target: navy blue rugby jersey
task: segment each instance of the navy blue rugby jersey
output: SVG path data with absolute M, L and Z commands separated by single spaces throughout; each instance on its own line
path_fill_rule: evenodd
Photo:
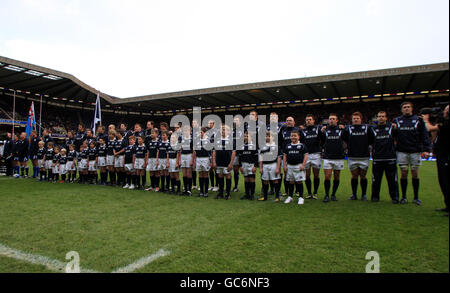
M 286 160 L 288 165 L 295 165 L 302 164 L 304 160 L 305 154 L 307 154 L 308 150 L 306 146 L 302 143 L 292 144 L 294 143 L 290 143 L 285 146 L 283 152 L 286 156 Z
M 315 126 L 308 126 L 301 130 L 301 140 L 306 146 L 310 154 L 317 153 L 321 153 L 322 149 L 321 145 L 324 139 L 324 135 L 321 131 L 321 126 L 317 125 L 313 125 Z
M 147 149 L 147 148 L 144 143 L 143 145 L 137 145 L 135 149 L 135 154 L 136 158 L 142 159 L 145 158 L 146 155 L 148 150 Z
M 242 148 L 236 150 L 236 153 L 239 157 L 239 162 L 241 166 L 242 164 L 243 163 L 254 164 L 256 167 L 258 164 L 258 151 L 256 145 L 252 143 L 247 143 L 242 146 Z
M 324 159 L 331 159 L 340 160 L 345 158 L 344 147 L 342 136 L 342 130 L 337 126 L 327 126 L 323 132 L 325 137 L 324 140 L 324 156 L 323 154 Z
M 214 150 L 216 154 L 216 162 L 217 166 L 222 167 L 226 167 L 230 164 L 232 155 L 234 148 L 234 141 L 232 137 L 224 138 L 221 137 L 214 145 Z
M 370 131 L 370 127 L 367 125 L 347 125 L 342 134 L 342 139 L 347 143 L 348 157 L 353 158 L 369 158 L 370 154 L 369 147 L 373 140 L 373 132 Z

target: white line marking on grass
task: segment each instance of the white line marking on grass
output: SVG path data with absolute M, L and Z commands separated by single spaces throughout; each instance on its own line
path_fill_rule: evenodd
M 160 249 L 155 253 L 151 255 L 142 258 L 131 264 L 113 271 L 112 273 L 130 273 L 145 266 L 150 263 L 161 257 L 162 257 L 166 256 L 170 254 L 170 252 L 163 249 Z
M 67 264 L 57 260 L 44 256 L 27 253 L 25 252 L 8 247 L 0 243 L 0 255 L 34 264 L 41 265 L 46 267 L 52 271 L 64 273 L 66 269 Z M 81 273 L 98 273 L 98 272 L 91 270 L 79 268 Z

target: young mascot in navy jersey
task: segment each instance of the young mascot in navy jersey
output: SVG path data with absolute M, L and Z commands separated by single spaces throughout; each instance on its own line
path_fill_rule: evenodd
M 192 184 L 193 150 L 193 141 L 191 133 L 191 129 L 190 126 L 185 126 L 183 129 L 183 134 L 181 140 L 181 164 L 183 179 L 184 191 L 183 195 L 190 196 L 192 195 L 191 188 L 192 190 Z
M 212 156 L 212 165 L 216 170 L 219 177 L 219 192 L 216 197 L 216 199 L 223 198 L 224 194 L 224 178 L 226 178 L 225 200 L 231 199 L 230 190 L 231 192 L 231 171 L 233 167 L 233 163 L 236 153 L 234 150 L 234 141 L 232 136 L 231 131 L 228 125 L 222 125 L 221 138 L 214 144 L 214 148 Z
M 114 151 L 116 140 L 116 131 L 111 129 L 108 133 L 108 140 L 106 146 L 106 167 L 109 174 L 110 181 L 109 184 L 111 185 L 115 185 L 117 181 L 115 170 L 114 161 Z
M 167 160 L 166 165 L 168 169 L 170 176 L 171 184 L 172 188 L 171 193 L 176 194 L 180 194 L 181 182 L 180 183 L 179 173 L 180 163 L 181 159 L 180 152 L 177 148 L 179 142 L 176 134 L 172 134 L 170 138 L 170 145 L 167 151 Z M 174 190 L 176 186 L 177 190 Z
M 44 157 L 44 162 L 45 168 L 47 171 L 47 175 L 46 177 L 47 181 L 53 181 L 52 166 L 54 154 L 53 142 L 48 142 L 46 146 L 47 146 L 47 148 Z M 45 146 L 45 141 L 44 144 Z
M 369 159 L 370 155 L 369 150 L 369 145 L 372 144 L 373 136 L 373 132 L 369 131 L 369 125 L 362 125 L 362 115 L 359 111 L 352 114 L 352 125 L 347 126 L 342 133 L 342 139 L 347 143 L 348 157 L 348 166 L 352 176 L 351 180 L 352 194 L 349 200 L 357 200 L 358 177 L 360 179 L 362 194 L 362 200 L 367 201 L 367 186 L 368 184 L 366 176 L 369 165 Z
M 117 174 L 117 186 L 124 187 L 126 184 L 126 176 L 124 166 L 124 154 L 127 142 L 128 141 L 123 138 L 123 134 L 121 131 L 117 131 L 119 132 L 116 132 L 116 139 L 114 145 L 114 169 Z
M 280 190 L 280 184 L 279 184 L 281 177 L 280 175 L 281 171 L 281 159 L 283 155 L 281 150 L 279 146 L 275 141 L 276 137 L 276 133 L 268 131 L 270 132 L 266 132 L 266 145 L 259 150 L 259 167 L 261 176 L 262 184 L 263 182 L 262 189 L 263 196 L 257 200 L 262 201 L 266 201 L 267 199 L 269 187 L 269 182 L 273 181 L 274 186 L 275 190 L 275 202 L 279 202 Z
M 158 139 L 158 130 L 154 128 L 151 132 L 151 140 L 147 143 L 148 157 L 148 163 L 146 169 L 150 174 L 150 187 L 145 190 L 149 191 L 153 191 L 159 192 L 160 177 L 159 170 L 160 170 L 158 158 L 158 149 L 160 143 Z
M 73 183 L 75 183 L 74 182 L 76 175 L 77 166 L 76 165 L 77 157 L 77 153 L 75 150 L 75 146 L 76 145 L 72 144 L 70 145 L 69 146 L 69 150 L 67 154 L 67 158 L 66 169 L 68 173 L 68 182 Z
M 79 183 L 88 183 L 88 152 L 89 148 L 87 142 L 83 142 L 81 146 L 80 147 L 80 151 L 78 155 L 78 169 L 80 174 L 80 178 Z
M 324 135 L 319 125 L 315 125 L 315 117 L 311 114 L 306 115 L 306 126 L 302 126 L 301 135 L 301 141 L 303 141 L 307 148 L 309 153 L 307 162 L 305 167 L 306 173 L 306 178 L 305 182 L 307 189 L 308 194 L 307 199 L 318 199 L 317 195 L 320 182 L 320 171 L 322 163 L 321 156 L 322 149 L 321 145 L 324 140 Z M 314 189 L 312 192 L 311 179 L 311 168 L 313 173 L 314 179 Z
M 239 157 L 240 165 L 240 170 L 244 177 L 245 187 L 245 195 L 240 199 L 243 200 L 247 199 L 253 201 L 255 192 L 255 176 L 258 164 L 258 154 L 257 145 L 252 143 L 249 137 L 248 132 L 245 132 L 244 137 L 244 144 L 241 148 L 237 148 L 236 152 Z
M 340 171 L 344 169 L 345 162 L 344 145 L 342 138 L 342 127 L 338 125 L 338 116 L 335 114 L 329 114 L 329 125 L 321 129 L 324 134 L 324 144 L 323 165 L 325 177 L 324 188 L 325 186 L 325 197 L 323 201 L 326 203 L 330 201 L 329 193 L 331 185 L 330 181 L 332 173 L 334 174 L 333 188 L 331 198 L 332 201 L 337 201 L 336 193 L 338 189 L 340 181 Z
M 385 172 L 390 196 L 394 204 L 399 204 L 399 197 L 397 169 L 396 159 L 395 144 L 396 130 L 391 123 L 387 123 L 387 113 L 381 110 L 377 115 L 378 124 L 371 128 L 374 138 L 372 146 L 373 147 L 372 152 L 373 163 L 372 172 L 372 196 L 371 200 L 377 203 L 380 199 L 380 191 L 383 174 Z
M 394 126 L 398 129 L 397 144 L 397 162 L 401 170 L 401 179 L 400 179 L 402 194 L 401 204 L 407 204 L 407 180 L 409 168 L 411 169 L 412 181 L 414 196 L 414 203 L 420 206 L 421 202 L 419 196 L 419 167 L 421 164 L 421 156 L 428 158 L 431 147 L 430 139 L 423 120 L 416 115 L 413 115 L 413 105 L 409 102 L 404 102 L 401 106 L 402 116 L 395 118 L 393 122 Z
M 201 134 L 200 140 L 195 141 L 198 143 L 195 146 L 193 155 L 194 165 L 194 169 L 198 172 L 199 176 L 199 180 L 200 190 L 198 197 L 208 197 L 208 188 L 209 182 L 208 175 L 211 168 L 211 155 L 212 145 L 210 141 L 206 135 L 208 128 L 204 127 L 201 129 L 200 136 Z
M 106 138 L 103 136 L 99 138 L 98 137 L 99 144 L 97 148 L 98 160 L 97 166 L 100 170 L 100 184 L 102 185 L 106 185 L 107 177 L 106 163 L 107 153 Z
M 170 143 L 168 139 L 169 135 L 169 132 L 165 131 L 161 133 L 161 141 L 159 142 L 158 149 L 158 157 L 157 157 L 160 175 L 161 184 L 161 188 L 160 191 L 162 192 L 169 191 L 170 185 L 170 180 L 169 171 L 167 165 L 167 151 L 170 147 Z
M 88 155 L 88 163 L 89 183 L 93 184 L 98 182 L 97 170 L 98 158 L 98 153 L 95 140 L 91 140 L 89 144 Z
M 59 156 L 57 166 L 58 164 L 59 173 L 61 176 L 61 181 L 60 179 L 59 183 L 65 183 L 66 181 L 66 177 L 67 171 L 66 167 L 67 161 L 67 150 L 64 148 L 63 148 Z
M 135 149 L 135 153 L 133 159 L 133 164 L 134 168 L 136 171 L 136 179 L 137 177 L 136 189 L 140 189 L 144 190 L 145 189 L 146 181 L 146 166 L 148 162 L 148 151 L 146 146 L 144 142 L 145 142 L 145 138 L 142 136 L 138 137 L 137 138 L 137 145 Z
M 293 201 L 294 184 L 296 185 L 299 193 L 299 199 L 298 204 L 300 205 L 304 204 L 303 193 L 303 182 L 305 179 L 305 171 L 306 163 L 308 159 L 308 151 L 305 145 L 299 141 L 300 135 L 298 131 L 294 130 L 291 133 L 291 142 L 286 145 L 283 150 L 284 156 L 284 169 L 286 176 L 286 181 L 289 181 L 288 197 L 284 203 L 289 203 Z
M 279 146 L 282 151 L 284 150 L 285 146 L 291 142 L 291 137 L 290 135 L 292 131 L 299 131 L 299 130 L 295 125 L 295 121 L 293 117 L 288 117 L 286 120 L 286 124 L 280 129 L 279 136 L 279 143 L 282 143 Z M 287 194 L 289 186 L 288 180 L 284 180 L 285 193 Z M 284 169 L 283 165 L 281 169 Z M 283 181 L 282 178 L 280 182 Z M 285 175 L 286 177 L 286 172 Z
M 38 145 L 37 156 L 39 171 L 40 176 L 38 181 L 41 182 L 45 180 L 46 179 L 45 168 L 45 163 L 44 159 L 46 151 L 44 147 L 44 145 L 45 145 L 43 141 L 39 141 Z
M 136 148 L 135 141 L 136 143 L 136 139 L 133 135 L 129 137 L 128 136 L 128 141 L 129 145 L 124 149 L 124 164 L 127 176 L 127 182 L 125 186 L 122 188 L 127 189 L 134 189 L 137 184 L 137 180 L 133 162 L 134 155 L 135 155 Z
M 272 124 L 276 124 L 277 126 L 276 131 L 275 129 L 271 130 L 273 131 L 277 134 L 278 144 L 280 147 L 283 143 L 283 139 L 281 133 L 280 133 L 283 128 L 284 125 L 283 124 L 279 122 L 279 117 L 277 113 L 275 112 L 271 112 L 270 115 L 270 120 L 266 127 L 266 131 L 270 131 L 270 125 Z M 274 188 L 273 181 L 269 181 L 270 189 L 268 193 L 268 195 L 273 195 L 274 193 Z M 280 183 L 278 184 L 281 184 L 281 180 Z M 279 175 L 282 176 L 282 174 Z

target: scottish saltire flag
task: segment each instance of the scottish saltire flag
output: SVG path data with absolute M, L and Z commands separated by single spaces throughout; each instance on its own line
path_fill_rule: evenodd
M 92 125 L 92 127 L 91 127 L 93 131 L 94 137 L 96 133 L 96 128 L 98 123 L 100 123 L 101 126 L 101 113 L 100 98 L 98 93 L 96 101 L 94 117 Z
M 32 102 L 32 103 L 29 110 L 28 119 L 26 129 L 27 140 L 30 135 L 31 135 L 31 131 L 34 130 L 36 124 L 34 106 L 34 102 Z

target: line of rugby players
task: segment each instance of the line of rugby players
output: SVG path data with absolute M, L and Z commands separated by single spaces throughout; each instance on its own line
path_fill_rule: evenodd
M 313 115 L 307 115 L 303 126 L 296 127 L 294 117 L 288 117 L 284 123 L 279 123 L 277 112 L 270 113 L 270 122 L 277 124 L 276 132 L 266 132 L 266 146 L 259 148 L 251 138 L 257 136 L 258 129 L 270 127 L 259 121 L 256 111 L 252 111 L 248 117 L 256 122 L 256 134 L 238 130 L 242 122 L 235 117 L 233 130 L 224 125 L 219 129 L 215 128 L 213 120 L 209 122 L 209 127 L 200 127 L 198 121 L 192 121 L 192 127 L 174 128 L 180 135 L 179 139 L 170 131 L 167 123 L 161 123 L 158 130 L 150 120 L 144 131 L 139 123 L 134 126 L 134 130 L 128 130 L 126 124 L 121 124 L 118 129 L 113 125 L 99 127 L 95 136 L 80 123 L 77 132 L 69 132 L 64 146 L 56 146 L 48 131 L 44 129 L 42 139 L 34 131 L 28 141 L 23 133 L 6 142 L 4 156 L 11 158 L 15 177 L 28 177 L 28 157 L 33 161 L 33 177 L 43 181 L 98 184 L 191 196 L 193 190 L 198 189 L 197 197 L 209 197 L 209 191 L 217 192 L 215 198 L 231 199 L 231 192 L 238 192 L 240 175 L 244 176 L 245 194 L 240 198 L 253 200 L 255 196 L 255 176 L 258 171 L 261 175 L 262 187 L 260 201 L 268 200 L 268 195 L 274 195 L 276 202 L 280 201 L 281 191 L 284 184 L 284 203 L 292 202 L 295 194 L 299 195 L 298 204 L 303 204 L 303 182 L 306 182 L 306 199 L 318 199 L 319 171 L 323 166 L 325 195 L 322 202 L 337 201 L 337 192 L 340 182 L 340 172 L 344 169 L 346 156 L 351 174 L 351 200 L 358 200 L 357 189 L 361 185 L 361 200 L 367 200 L 367 171 L 369 167 L 369 157 L 373 159 L 373 171 L 371 201 L 379 202 L 381 181 L 385 172 L 392 202 L 404 204 L 408 202 L 406 196 L 408 183 L 407 178 L 410 169 L 415 204 L 420 205 L 418 172 L 422 157 L 427 158 L 431 149 L 429 137 L 422 119 L 413 114 L 413 105 L 408 101 L 401 105 L 402 115 L 389 122 L 385 111 L 378 112 L 376 125 L 363 124 L 362 114 L 358 112 L 352 113 L 352 125 L 341 125 L 337 114 L 329 114 L 327 126 L 317 125 Z M 400 185 L 401 189 L 401 199 L 398 186 L 397 165 L 401 171 Z M 244 144 L 236 148 L 236 140 L 244 136 Z M 179 142 L 182 150 L 176 150 L 171 147 Z M 198 140 L 193 140 L 193 132 L 200 136 Z M 193 141 L 198 141 L 199 145 L 194 149 Z M 146 180 L 148 171 L 150 180 L 148 186 Z M 232 190 L 232 175 L 234 175 L 234 187 Z M 180 171 L 182 176 L 183 189 L 181 185 Z

